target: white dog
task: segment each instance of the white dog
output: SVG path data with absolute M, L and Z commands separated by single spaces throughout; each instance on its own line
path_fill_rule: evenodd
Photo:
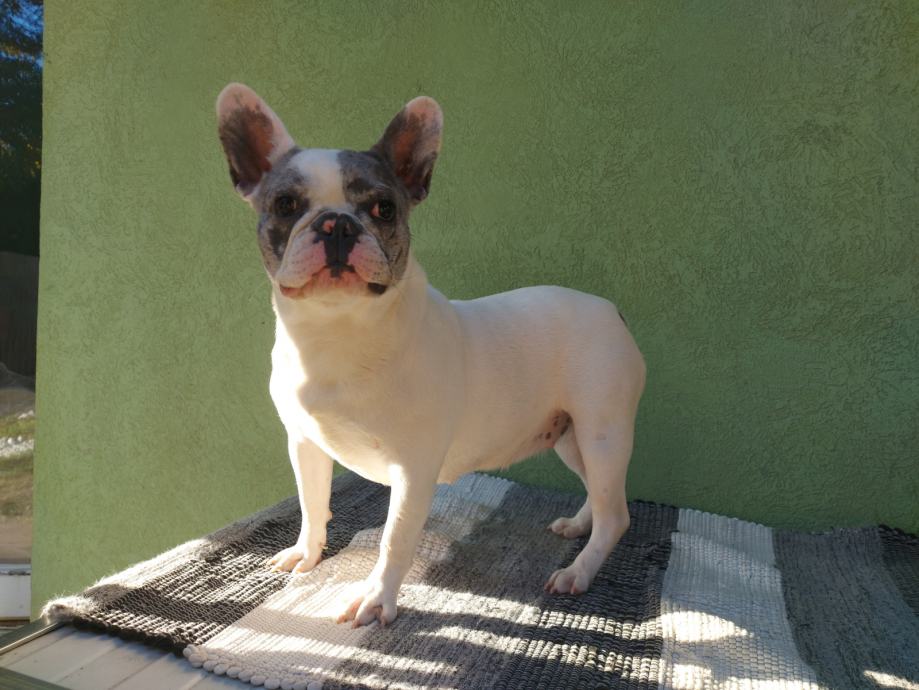
M 297 542 L 271 559 L 275 569 L 304 572 L 318 564 L 325 543 L 333 459 L 367 479 L 393 487 L 378 560 L 357 599 L 345 602 L 340 621 L 389 623 L 395 619 L 398 590 L 408 571 L 438 482 L 451 482 L 467 472 L 504 467 L 551 447 L 585 484 L 589 497 L 575 516 L 556 519 L 549 529 L 568 539 L 591 533 L 585 547 L 569 566 L 550 574 L 545 589 L 558 593 L 586 592 L 599 568 L 630 524 L 624 489 L 636 414 L 645 379 L 644 360 L 615 306 L 604 299 L 560 287 L 530 287 L 470 301 L 449 301 L 430 285 L 410 249 L 409 214 L 429 193 L 432 171 L 441 145 L 442 113 L 436 101 L 422 96 L 411 101 L 395 116 L 376 145 L 366 152 L 298 148 L 275 113 L 247 86 L 230 83 L 217 98 L 219 133 L 237 192 L 258 212 L 258 240 L 272 287 L 277 326 L 270 391 L 286 430 L 302 513 L 302 528 Z

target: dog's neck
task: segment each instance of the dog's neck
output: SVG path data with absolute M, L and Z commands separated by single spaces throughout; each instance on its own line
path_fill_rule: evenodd
M 427 304 L 427 279 L 423 269 L 410 253 L 404 276 L 381 295 L 371 295 L 359 300 L 331 293 L 302 299 L 288 299 L 274 286 L 272 301 L 277 318 L 276 342 L 278 346 L 292 345 L 310 376 L 321 375 L 324 370 L 337 377 L 348 374 L 340 367 L 375 369 L 375 363 L 386 362 L 394 351 L 403 349 L 414 336 Z

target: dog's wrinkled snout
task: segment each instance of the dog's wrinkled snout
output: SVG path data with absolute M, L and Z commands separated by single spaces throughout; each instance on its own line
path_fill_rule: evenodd
M 348 258 L 356 242 L 357 238 L 363 231 L 359 221 L 352 216 L 333 212 L 328 212 L 317 218 L 313 223 L 313 228 L 316 233 L 316 241 L 323 241 L 326 255 L 326 264 L 329 268 L 333 277 L 338 277 L 343 270 L 355 270 L 348 263 Z

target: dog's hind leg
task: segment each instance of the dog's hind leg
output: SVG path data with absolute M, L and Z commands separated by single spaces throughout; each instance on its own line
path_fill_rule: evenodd
M 601 566 L 629 526 L 629 516 L 625 493 L 626 473 L 633 445 L 634 415 L 628 415 L 616 420 L 585 420 L 575 414 L 577 447 L 582 457 L 592 521 L 591 535 L 586 545 L 570 565 L 553 573 L 545 585 L 546 590 L 554 593 L 579 594 L 587 590 Z
M 576 538 L 589 533 L 591 529 L 592 519 L 590 500 L 589 495 L 574 517 L 560 517 L 552 522 L 547 528 L 551 531 L 566 538 Z M 562 434 L 556 443 L 554 449 L 562 460 L 582 481 L 586 490 L 587 484 L 584 463 L 575 436 L 574 428 L 570 426 L 566 432 Z

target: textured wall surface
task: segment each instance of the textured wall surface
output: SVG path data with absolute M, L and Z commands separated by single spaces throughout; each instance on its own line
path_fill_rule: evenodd
M 800 529 L 879 522 L 919 531 L 919 9 L 915 3 L 673 3 L 539 2 L 400 3 L 56 2 L 47 7 L 45 139 L 42 221 L 34 571 L 35 603 L 294 493 L 284 437 L 267 392 L 273 323 L 250 211 L 233 194 L 215 132 L 214 99 L 226 81 L 246 81 L 267 98 L 302 145 L 356 148 L 370 146 L 402 103 L 421 92 L 437 98 L 445 109 L 445 141 L 430 197 L 413 216 L 414 248 L 434 284 L 451 297 L 466 298 L 531 284 L 555 283 L 601 294 L 620 304 L 648 361 L 649 375 L 629 482 L 629 495 Z M 556 458 L 542 458 L 507 473 L 517 479 L 574 488 L 577 484 Z

